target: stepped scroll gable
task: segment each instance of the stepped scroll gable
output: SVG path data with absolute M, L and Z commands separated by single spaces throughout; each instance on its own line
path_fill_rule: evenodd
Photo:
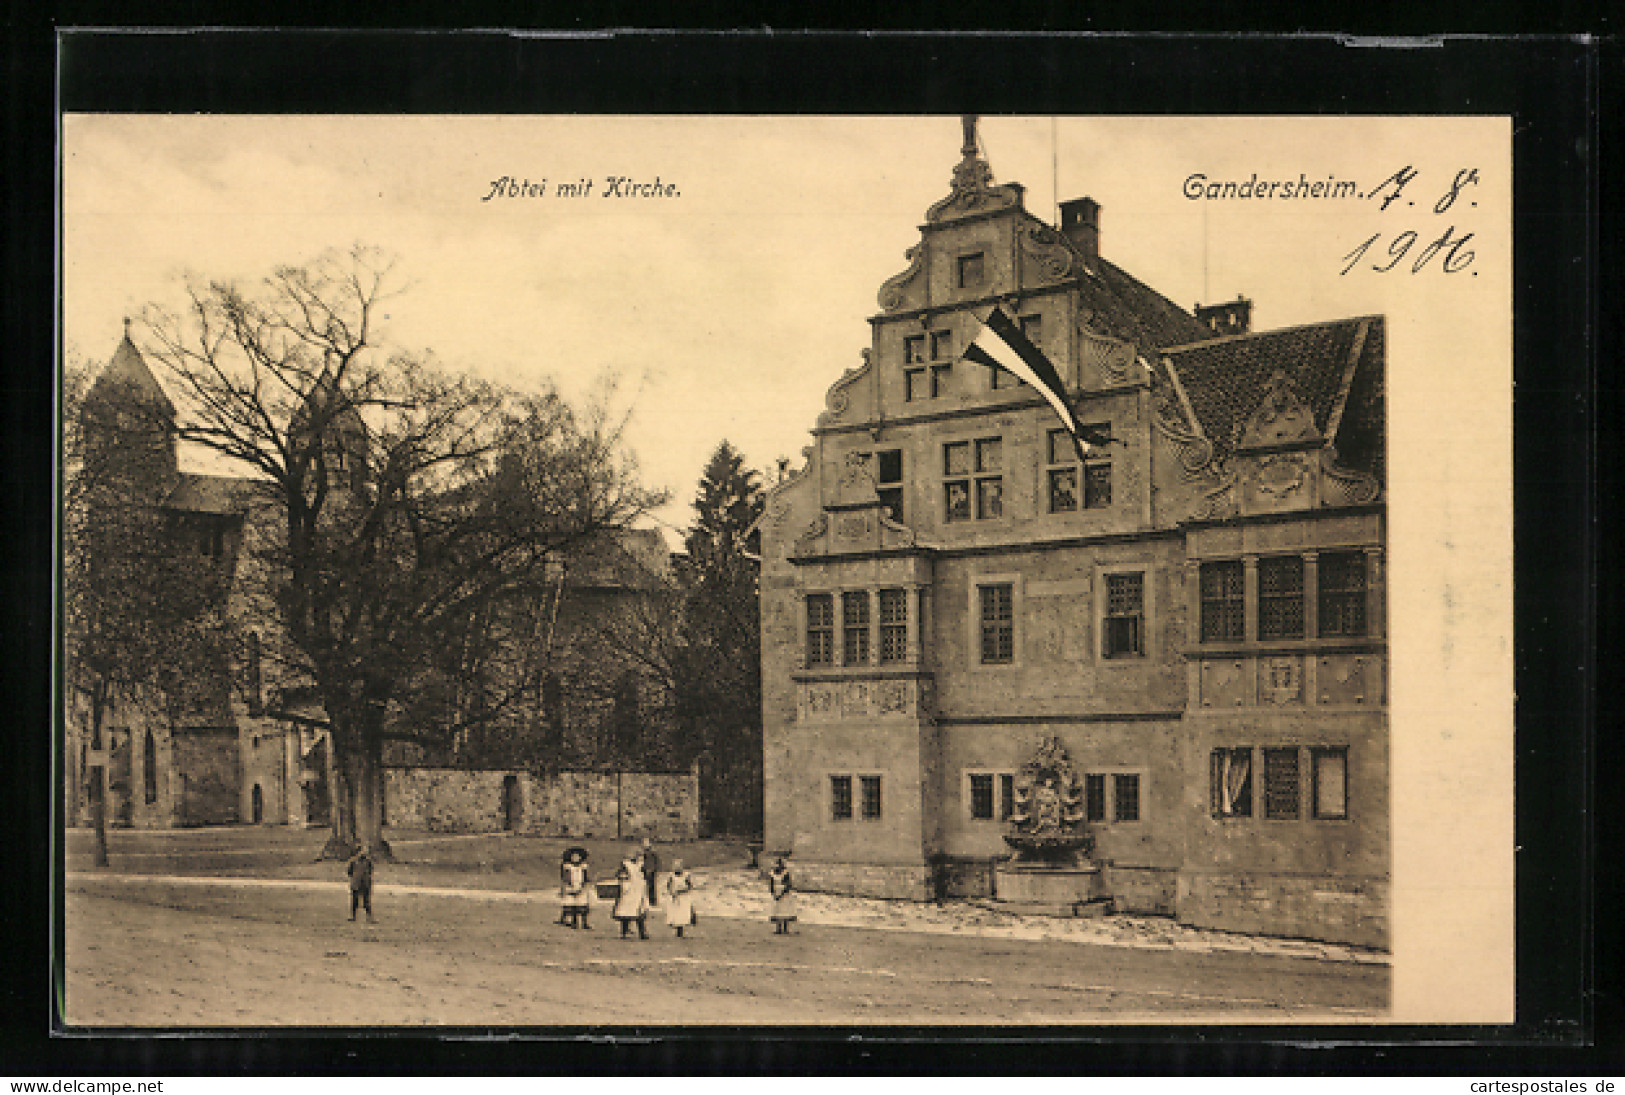
M 929 207 L 905 268 L 881 286 L 862 363 L 833 382 L 802 467 L 770 492 L 760 524 L 766 849 L 790 854 L 803 888 L 919 900 L 955 895 L 996 900 L 1024 766 L 1052 741 L 1080 772 L 1092 907 L 1170 915 L 1195 925 L 1386 946 L 1389 857 L 1385 549 L 1384 320 L 1376 315 L 1254 333 L 1251 301 L 1212 326 L 1115 266 L 1100 204 L 1088 198 L 1064 203 L 1059 227 L 1027 212 L 1020 184 L 995 182 L 970 122 L 947 196 Z M 1045 394 L 967 351 L 998 308 L 1055 369 L 1082 437 L 1104 442 L 1077 446 Z

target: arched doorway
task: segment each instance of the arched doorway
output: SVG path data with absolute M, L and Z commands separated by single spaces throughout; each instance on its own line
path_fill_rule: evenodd
M 264 820 L 264 805 L 261 785 L 257 784 L 252 786 L 251 797 L 251 816 L 253 824 L 262 824 Z
M 158 792 L 155 737 L 150 729 L 145 732 L 143 746 L 144 798 L 146 805 L 154 805 L 157 801 Z

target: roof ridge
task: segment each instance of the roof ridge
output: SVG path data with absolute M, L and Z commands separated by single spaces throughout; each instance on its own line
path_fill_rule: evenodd
M 1332 320 L 1311 322 L 1260 331 L 1251 331 L 1238 334 L 1217 336 L 1201 341 L 1165 347 L 1157 352 L 1164 354 L 1181 353 L 1192 350 L 1209 348 L 1230 343 L 1320 328 L 1329 328 L 1381 319 L 1381 313 L 1371 313 Z
M 168 394 L 146 363 L 144 356 L 132 340 L 127 327 L 117 348 L 90 388 L 88 396 L 95 396 L 99 391 L 105 399 L 110 389 L 117 388 L 135 391 L 138 397 L 157 402 L 159 408 L 172 417 L 176 414 L 176 409 Z

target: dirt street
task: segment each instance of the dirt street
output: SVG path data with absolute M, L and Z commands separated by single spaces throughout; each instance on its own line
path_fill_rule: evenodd
M 753 919 L 704 918 L 692 938 L 679 941 L 656 915 L 648 942 L 619 940 L 614 922 L 597 915 L 592 932 L 575 932 L 555 924 L 556 906 L 427 894 L 378 895 L 376 924 L 351 923 L 342 890 L 181 885 L 110 878 L 70 881 L 66 896 L 66 1012 L 70 1024 L 90 1026 L 454 1025 L 459 1026 L 741 1024 L 1038 1024 L 1134 1021 L 1353 1021 L 1380 1014 L 1388 999 L 1389 970 L 1259 954 L 1173 952 L 810 925 L 785 939 Z

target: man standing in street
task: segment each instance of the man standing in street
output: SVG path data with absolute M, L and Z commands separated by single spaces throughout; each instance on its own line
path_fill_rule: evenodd
M 642 855 L 644 872 L 647 888 L 647 898 L 649 907 L 653 908 L 659 904 L 659 896 L 657 886 L 657 878 L 660 866 L 660 859 L 653 849 L 651 839 L 646 837 L 642 842 Z
M 373 922 L 374 918 L 371 903 L 373 863 L 370 857 L 370 846 L 363 844 L 348 864 L 347 871 L 349 878 L 351 901 L 350 920 L 355 922 L 358 906 L 365 909 L 368 922 Z

